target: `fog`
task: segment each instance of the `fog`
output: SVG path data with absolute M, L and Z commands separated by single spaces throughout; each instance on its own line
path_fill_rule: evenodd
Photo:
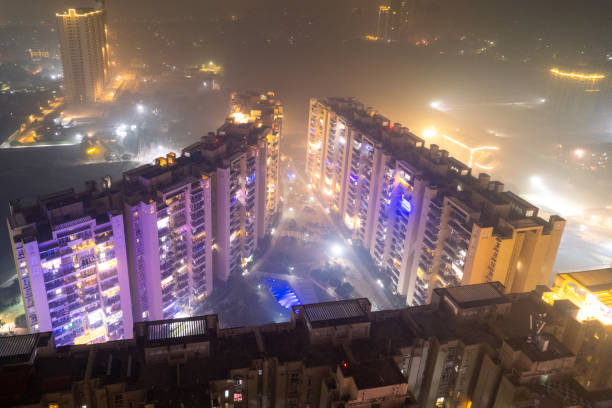
M 531 198 L 547 212 L 556 212 L 571 218 L 557 264 L 559 270 L 595 266 L 610 261 L 610 234 L 603 229 L 586 238 L 577 228 L 584 222 L 571 209 L 603 208 L 611 203 L 609 172 L 577 172 L 555 158 L 557 146 L 610 142 L 612 123 L 608 116 L 612 100 L 609 78 L 600 84 L 597 94 L 586 94 L 584 87 L 551 78 L 549 68 L 558 65 L 610 74 L 612 65 L 605 56 L 612 51 L 604 38 L 610 38 L 610 2 L 592 1 L 577 7 L 575 2 L 543 2 L 460 1 L 416 2 L 414 25 L 404 42 L 365 42 L 362 36 L 376 32 L 376 4 L 370 1 L 186 1 L 107 0 L 111 45 L 117 72 L 133 71 L 137 79 L 170 73 L 189 65 L 212 61 L 225 67 L 219 92 L 172 98 L 173 108 L 184 113 L 185 124 L 172 137 L 171 148 L 180 148 L 219 126 L 226 114 L 231 90 L 274 90 L 285 105 L 284 151 L 300 163 L 304 156 L 308 99 L 314 96 L 353 96 L 420 135 L 427 126 L 461 139 L 471 146 L 494 145 L 501 150 L 487 158 L 492 176 L 504 182 L 507 188 Z M 50 151 L 23 151 L 0 164 L 1 181 L 6 200 L 45 193 L 64 187 L 77 186 L 103 171 L 117 176 L 136 162 L 93 166 L 83 164 L 75 151 L 52 157 Z M 53 13 L 68 7 L 94 3 L 62 0 L 27 0 L 27 5 L 11 0 L 0 0 L 0 23 L 5 30 L 21 25 L 34 25 L 53 42 Z M 9 239 L 4 232 L 0 241 L 3 277 L 13 274 Z M 539 180 L 558 195 L 557 200 L 537 202 L 535 180 Z M 135 89 L 131 98 L 147 104 L 153 96 Z M 450 145 L 444 146 L 464 161 L 466 152 Z M 38 177 L 47 164 L 55 165 L 54 170 Z M 426 39 L 429 46 L 415 47 L 415 40 Z M 164 89 L 156 90 L 156 97 L 164 99 Z M 441 109 L 432 109 L 431 101 L 439 101 Z M 0 215 L 5 218 L 7 209 L 5 204 Z M 443 145 L 444 140 L 430 140 Z M 597 248 L 588 242 L 604 245 Z

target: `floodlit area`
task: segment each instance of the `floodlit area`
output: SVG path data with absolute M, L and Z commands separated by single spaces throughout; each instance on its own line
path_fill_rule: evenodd
M 612 269 L 603 269 L 574 273 L 568 273 L 557 275 L 551 292 L 546 292 L 542 295 L 542 299 L 546 302 L 552 305 L 557 301 L 564 300 L 568 300 L 578 308 L 576 315 L 577 320 L 581 321 L 590 320 L 597 320 L 605 325 L 612 325 Z

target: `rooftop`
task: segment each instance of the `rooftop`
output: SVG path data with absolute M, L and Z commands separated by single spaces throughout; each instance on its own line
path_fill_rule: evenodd
M 562 274 L 562 276 L 568 276 L 574 280 L 590 292 L 599 292 L 608 290 L 612 290 L 612 268 L 606 268 L 604 269 L 600 269 Z
M 535 228 L 543 225 L 545 235 L 548 231 L 549 222 L 537 217 L 538 208 L 513 193 L 504 191 L 502 182 L 492 181 L 487 174 L 482 173 L 476 178 L 472 176 L 470 167 L 449 155 L 448 151 L 440 149 L 438 145 L 432 144 L 426 148 L 424 140 L 399 123 L 393 123 L 373 109 L 365 106 L 354 98 L 330 97 L 316 100 L 328 107 L 370 139 L 372 139 L 383 148 L 385 152 L 396 159 L 410 163 L 419 170 L 431 184 L 446 192 L 447 196 L 456 196 L 460 200 L 477 209 L 477 218 L 482 226 L 496 226 L 501 218 L 506 219 L 509 226 L 516 228 Z M 464 194 L 458 194 L 457 188 L 460 184 L 464 190 Z M 482 200 L 488 201 L 492 205 L 483 205 Z
M 344 377 L 352 377 L 356 385 L 359 390 L 382 387 L 404 383 L 405 381 L 399 369 L 392 359 L 386 359 L 382 360 L 377 360 L 354 365 L 345 362 L 341 366 L 342 373 Z
M 284 362 L 303 361 L 306 366 L 310 367 L 324 365 L 336 365 L 347 359 L 343 347 L 326 344 L 318 345 L 311 345 L 308 340 L 307 332 L 302 324 L 298 324 L 295 330 L 284 332 L 261 332 L 267 355 L 277 357 L 280 362 Z
M 352 299 L 350 300 L 336 301 L 321 303 L 303 305 L 294 307 L 294 310 L 299 309 L 303 309 L 305 313 L 305 317 L 309 323 L 311 327 L 316 327 L 335 326 L 344 324 L 359 323 L 368 321 L 367 313 L 370 308 L 370 302 L 366 299 Z
M 547 341 L 549 345 L 545 348 L 541 347 L 536 340 L 529 342 L 527 336 L 516 337 L 505 340 L 513 350 L 519 350 L 525 354 L 531 361 L 536 362 L 556 360 L 555 359 L 572 357 L 573 353 L 553 336 L 549 334 L 543 334 L 539 336 L 542 342 Z
M 39 338 L 39 333 L 30 334 L 19 336 L 4 336 L 0 337 L 0 366 L 24 363 L 29 362 L 32 358 L 38 344 Z
M 179 319 L 154 321 L 138 323 L 135 326 L 135 337 L 140 338 L 144 338 L 145 346 L 153 346 L 173 344 L 181 344 L 189 342 L 209 341 L 209 334 L 205 316 L 197 316 L 195 317 L 183 318 Z
M 489 282 L 480 284 L 434 289 L 439 294 L 446 293 L 451 300 L 461 308 L 468 308 L 500 303 L 509 303 L 510 301 L 503 295 L 503 288 L 498 282 Z

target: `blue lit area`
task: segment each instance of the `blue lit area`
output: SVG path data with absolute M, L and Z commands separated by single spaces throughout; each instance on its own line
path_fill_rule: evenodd
M 409 213 L 412 211 L 412 206 L 409 198 L 403 195 L 402 194 L 402 199 L 401 204 L 403 209 Z
M 278 303 L 286 309 L 290 309 L 292 306 L 301 305 L 301 301 L 299 299 L 296 294 L 286 281 L 280 280 L 270 279 L 264 279 L 274 297 Z

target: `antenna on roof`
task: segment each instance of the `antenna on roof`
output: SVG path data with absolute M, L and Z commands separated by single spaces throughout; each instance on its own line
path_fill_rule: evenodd
M 546 313 L 537 313 L 536 315 L 530 314 L 529 317 L 530 322 L 529 325 L 529 334 L 527 342 L 532 344 L 536 344 L 541 336 L 541 332 L 546 324 L 545 319 L 547 315 Z

